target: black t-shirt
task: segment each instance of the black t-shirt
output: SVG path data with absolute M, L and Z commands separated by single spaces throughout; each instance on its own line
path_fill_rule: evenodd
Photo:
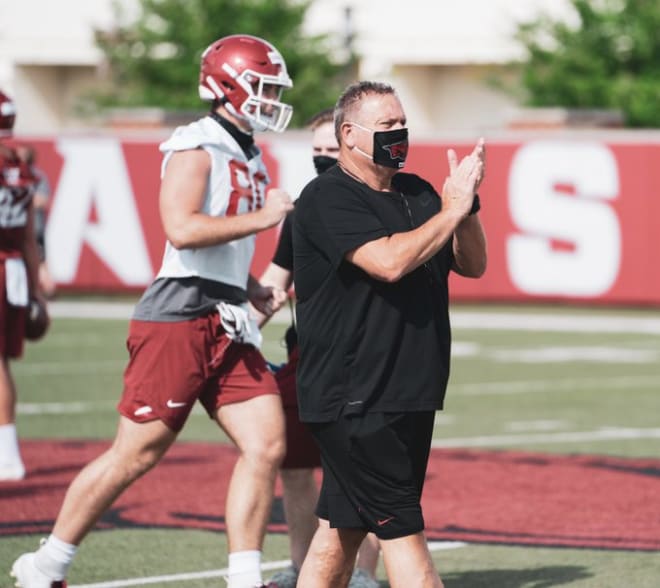
M 288 214 L 283 222 L 276 250 L 272 261 L 280 267 L 289 271 L 293 271 L 293 254 L 292 231 L 292 214 Z
M 304 422 L 334 421 L 341 413 L 426 411 L 442 408 L 449 373 L 450 339 L 447 280 L 453 259 L 451 240 L 428 262 L 392 284 L 378 280 L 344 259 L 346 253 L 370 241 L 418 227 L 440 211 L 441 199 L 432 186 L 416 175 L 399 173 L 392 179 L 396 192 L 376 191 L 348 176 L 337 166 L 313 179 L 303 190 L 293 217 L 294 275 L 297 303 L 297 321 L 300 349 L 297 383 L 300 417 Z
M 293 253 L 292 230 L 292 212 L 286 216 L 281 229 L 279 239 L 272 262 L 282 268 L 291 272 L 293 271 Z M 297 330 L 293 321 L 285 333 L 285 342 L 287 350 L 287 354 L 290 358 L 293 350 L 297 345 Z

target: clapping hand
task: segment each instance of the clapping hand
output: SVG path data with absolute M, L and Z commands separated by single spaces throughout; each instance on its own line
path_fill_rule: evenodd
M 446 179 L 443 186 L 442 194 L 443 210 L 454 210 L 462 216 L 466 216 L 470 211 L 475 194 L 485 175 L 485 144 L 483 139 L 479 139 L 472 152 L 459 162 L 455 151 L 451 148 L 447 152 L 450 174 Z

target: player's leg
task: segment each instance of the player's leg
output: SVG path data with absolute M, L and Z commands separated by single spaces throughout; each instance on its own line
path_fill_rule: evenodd
M 436 570 L 429 551 L 423 531 L 415 534 L 399 538 L 380 541 L 385 566 L 391 588 L 408 588 L 412 586 L 423 588 L 443 588 L 443 584 Z
M 75 555 L 77 546 L 118 496 L 133 482 L 156 464 L 175 440 L 203 386 L 205 362 L 200 365 L 198 349 L 203 348 L 205 341 L 204 318 L 199 321 L 185 321 L 174 323 L 154 323 L 142 321 L 131 321 L 127 343 L 131 357 L 124 375 L 124 391 L 118 406 L 120 417 L 117 433 L 112 446 L 105 452 L 86 466 L 76 477 L 67 491 L 52 533 L 36 554 L 24 554 L 14 563 L 13 570 L 21 585 L 31 587 L 32 578 L 41 574 L 56 580 L 64 579 Z
M 262 582 L 260 563 L 263 540 L 270 515 L 276 476 L 285 451 L 284 422 L 282 406 L 277 385 L 260 352 L 250 345 L 232 344 L 221 354 L 216 382 L 210 384 L 200 399 L 210 414 L 214 414 L 219 425 L 230 437 L 240 452 L 230 479 L 225 510 L 229 553 L 229 588 L 252 587 Z
M 313 470 L 321 466 L 320 454 L 316 443 L 307 426 L 299 421 L 295 377 L 297 363 L 297 350 L 293 350 L 288 363 L 276 372 L 275 376 L 280 392 L 284 409 L 286 429 L 286 454 L 280 469 L 283 491 L 283 504 L 288 530 L 292 568 L 273 575 L 272 579 L 278 587 L 294 586 L 305 556 L 318 525 L 318 521 L 315 511 L 319 493 Z
M 357 552 L 366 532 L 361 529 L 343 529 L 331 528 L 329 522 L 324 519 L 320 519 L 318 528 L 315 534 L 300 572 L 298 585 L 307 588 L 344 588 L 348 585 L 354 566 Z
M 15 422 L 16 389 L 10 369 L 9 358 L 4 356 L 0 358 L 0 426 L 16 423 Z
M 281 469 L 280 473 L 283 489 L 283 504 L 288 530 L 290 549 L 290 556 L 295 569 L 300 570 L 310 544 L 318 526 L 318 520 L 314 512 L 318 498 L 318 490 L 313 468 L 295 468 L 293 469 Z
M 377 588 L 379 585 L 376 579 L 376 571 L 378 563 L 380 550 L 380 543 L 377 537 L 372 533 L 368 533 L 360 546 L 357 556 L 356 567 L 349 584 L 349 588 Z
M 8 358 L 1 356 L 0 361 L 0 481 L 7 480 L 18 480 L 23 478 L 25 474 L 25 469 L 20 455 L 15 418 L 16 393 L 15 386 L 11 373 Z
M 7 300 L 5 286 L 4 263 L 0 262 L 0 480 L 18 480 L 23 478 L 25 474 L 25 468 L 20 454 L 16 424 L 16 408 L 17 394 L 15 382 L 11 373 L 10 360 L 22 356 L 23 349 L 26 308 L 11 306 Z
M 284 425 L 279 395 L 269 394 L 222 406 L 217 412 L 217 421 L 234 442 L 240 453 L 231 476 L 226 501 L 225 514 L 228 548 L 228 588 L 246 588 L 261 584 L 261 553 L 267 524 L 270 517 L 275 480 L 284 451 Z
M 76 552 L 77 547 L 101 516 L 127 487 L 156 464 L 174 441 L 176 434 L 159 420 L 145 423 L 135 423 L 122 416 L 119 423 L 117 435 L 111 447 L 81 470 L 68 488 L 51 536 L 42 545 L 36 553 L 23 554 L 12 566 L 12 574 L 16 577 L 19 586 L 42 586 L 48 580 L 60 581 L 65 579 Z
M 240 402 L 221 406 L 216 413 L 218 422 L 235 444 L 240 452 L 229 485 L 226 508 L 226 517 L 229 551 L 261 550 L 266 527 L 270 514 L 275 481 L 280 463 L 284 454 L 284 422 L 280 398 L 278 394 L 266 394 Z
M 121 415 L 116 437 L 111 447 L 105 452 L 82 469 L 68 488 L 52 533 L 64 542 L 78 545 L 102 515 L 127 487 L 157 464 L 178 435 L 159 420 L 143 423 L 135 423 Z

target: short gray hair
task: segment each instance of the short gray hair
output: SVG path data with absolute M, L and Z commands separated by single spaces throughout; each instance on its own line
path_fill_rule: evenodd
M 334 108 L 334 119 L 335 135 L 339 144 L 341 144 L 341 126 L 345 121 L 348 112 L 352 111 L 354 107 L 364 96 L 373 94 L 380 95 L 396 95 L 395 89 L 390 85 L 385 83 L 370 81 L 359 81 L 348 86 L 340 96 Z

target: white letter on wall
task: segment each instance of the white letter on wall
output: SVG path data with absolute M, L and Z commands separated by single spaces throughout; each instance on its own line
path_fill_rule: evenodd
M 75 278 L 83 245 L 85 242 L 123 283 L 131 286 L 148 284 L 153 276 L 142 227 L 139 218 L 120 143 L 115 139 L 64 138 L 58 141 L 57 149 L 64 159 L 64 164 L 48 221 L 48 263 L 54 278 L 61 283 L 71 283 Z M 97 212 L 97 223 L 90 223 L 89 219 L 92 206 Z
M 597 296 L 607 292 L 615 282 L 620 269 L 621 251 L 621 230 L 616 212 L 608 202 L 617 198 L 619 193 L 619 178 L 616 158 L 605 145 L 591 142 L 558 142 L 540 141 L 526 144 L 519 149 L 512 160 L 509 182 L 509 201 L 512 220 L 521 233 L 509 237 L 507 244 L 508 265 L 512 281 L 517 288 L 528 294 L 586 297 Z M 570 251 L 553 247 L 553 241 L 570 244 Z M 559 189 L 560 184 L 570 189 L 570 194 Z

